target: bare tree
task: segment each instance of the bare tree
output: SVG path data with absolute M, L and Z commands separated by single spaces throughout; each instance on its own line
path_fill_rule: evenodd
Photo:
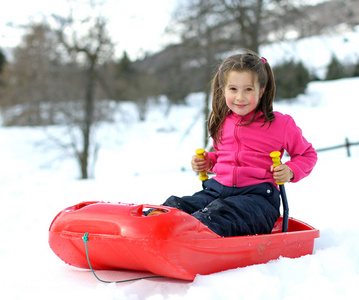
M 182 69 L 186 69 L 190 72 L 184 70 L 183 74 L 190 77 L 191 81 L 196 83 L 202 91 L 205 91 L 205 102 L 202 109 L 205 120 L 209 114 L 210 98 L 210 82 L 220 58 L 217 54 L 225 50 L 227 46 L 223 41 L 223 29 L 228 23 L 227 19 L 219 17 L 218 7 L 218 1 L 212 0 L 190 0 L 176 12 L 176 17 L 172 26 L 169 30 L 176 31 L 179 27 L 179 32 L 181 36 L 181 44 L 182 52 L 186 53 L 185 57 L 182 53 Z M 203 146 L 208 144 L 207 124 L 205 121 L 203 125 L 204 129 Z M 197 75 L 201 81 L 195 80 L 193 77 Z M 198 76 L 198 72 L 203 73 Z
M 66 50 L 69 56 L 71 63 L 75 64 L 81 69 L 84 82 L 83 96 L 82 106 L 79 114 L 73 116 L 73 122 L 78 125 L 82 135 L 81 143 L 74 141 L 71 143 L 76 157 L 79 163 L 83 180 L 89 177 L 89 160 L 97 151 L 97 147 L 93 147 L 93 153 L 89 153 L 93 142 L 91 139 L 96 122 L 95 115 L 95 101 L 100 81 L 99 70 L 102 64 L 111 58 L 113 51 L 113 45 L 106 29 L 107 21 L 104 17 L 98 16 L 82 20 L 74 19 L 71 14 L 68 18 L 63 18 L 58 16 L 54 16 L 57 22 L 57 27 L 56 31 L 59 42 Z M 80 36 L 78 32 L 82 33 Z
M 48 137 L 58 146 L 77 159 L 83 179 L 90 177 L 90 161 L 95 162 L 98 146 L 94 139 L 94 130 L 96 123 L 111 110 L 102 109 L 105 105 L 100 101 L 110 94 L 106 80 L 102 74 L 113 53 L 113 46 L 106 30 L 106 19 L 99 16 L 91 17 L 84 20 L 75 19 L 71 15 L 67 18 L 55 17 L 57 27 L 54 31 L 48 23 L 44 24 L 30 24 L 28 33 L 24 36 L 22 44 L 14 50 L 14 62 L 7 67 L 7 74 L 1 91 L 2 95 L 3 117 L 5 125 L 23 125 L 28 126 L 49 125 L 59 123 L 66 125 L 68 134 L 67 142 L 57 137 Z
M 186 54 L 182 59 L 182 64 L 193 72 L 196 69 L 202 72 L 201 90 L 206 92 L 203 114 L 207 119 L 209 112 L 209 104 L 210 100 L 209 87 L 210 80 L 214 74 L 215 70 L 214 66 L 218 66 L 220 60 L 231 51 L 246 48 L 258 53 L 260 45 L 262 45 L 269 42 L 271 38 L 278 38 L 279 34 L 288 30 L 287 24 L 294 24 L 288 21 L 296 16 L 297 18 L 300 13 L 297 0 L 187 0 L 182 7 L 175 11 L 173 22 L 169 27 L 169 31 L 178 35 L 181 37 L 181 46 Z M 206 124 L 204 124 L 205 131 L 204 145 L 207 145 L 207 131 Z M 199 82 L 193 79 L 197 84 Z
M 32 24 L 28 29 L 28 34 L 24 35 L 22 43 L 14 50 L 14 62 L 8 65 L 6 82 L 3 83 L 5 87 L 3 99 L 2 103 L 3 107 L 4 121 L 5 125 L 44 125 L 53 123 L 53 105 L 48 105 L 50 100 L 54 101 L 56 97 L 56 83 L 52 80 L 55 73 L 57 73 L 60 62 L 59 55 L 56 51 L 56 43 L 55 38 L 50 29 L 46 24 Z M 14 105 L 20 105 L 21 109 L 15 114 L 13 112 Z

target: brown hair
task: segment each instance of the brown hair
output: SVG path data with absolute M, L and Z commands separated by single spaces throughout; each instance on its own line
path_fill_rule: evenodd
M 224 89 L 227 81 L 227 77 L 230 71 L 248 71 L 256 74 L 261 89 L 265 86 L 265 90 L 255 110 L 253 117 L 248 122 L 242 125 L 248 125 L 254 122 L 260 110 L 264 116 L 264 124 L 273 121 L 275 117 L 273 111 L 273 102 L 275 94 L 275 85 L 274 76 L 271 67 L 265 59 L 252 52 L 248 51 L 246 53 L 234 55 L 224 60 L 214 78 L 212 82 L 212 110 L 208 119 L 208 128 L 210 136 L 211 136 L 216 144 L 221 141 L 221 128 L 228 112 L 228 107 L 225 100 L 224 93 Z

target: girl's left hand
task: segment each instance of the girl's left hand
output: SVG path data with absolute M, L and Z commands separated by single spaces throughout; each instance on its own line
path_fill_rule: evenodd
M 274 168 L 273 164 L 271 167 L 271 172 L 273 172 L 273 177 L 276 182 L 290 182 L 294 177 L 293 171 L 285 164 L 282 164 Z

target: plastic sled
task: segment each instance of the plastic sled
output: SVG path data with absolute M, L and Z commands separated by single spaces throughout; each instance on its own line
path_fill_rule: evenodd
M 49 244 L 54 253 L 65 262 L 70 265 L 81 268 L 89 268 L 83 237 L 87 233 L 88 240 L 87 245 L 89 259 L 93 268 L 99 270 L 124 269 L 146 271 L 162 276 L 186 280 L 193 280 L 197 274 L 205 275 L 230 269 L 263 263 L 283 257 L 295 258 L 305 255 L 312 254 L 315 238 L 319 237 L 319 231 L 307 224 L 293 218 L 288 218 L 288 232 L 282 232 L 282 217 L 279 218 L 271 234 L 234 237 L 220 237 L 192 216 L 177 209 L 163 206 L 97 202 L 84 202 L 65 209 L 56 216 L 49 229 Z M 143 212 L 149 208 L 166 210 L 166 213 L 146 217 Z

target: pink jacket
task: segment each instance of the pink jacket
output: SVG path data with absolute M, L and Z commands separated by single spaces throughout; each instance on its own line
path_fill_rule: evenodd
M 213 147 L 217 152 L 209 152 L 208 154 L 213 163 L 212 171 L 217 175 L 213 178 L 223 185 L 241 187 L 267 182 L 276 185 L 269 167 L 273 164 L 269 154 L 273 151 L 280 151 L 282 155 L 285 149 L 292 159 L 286 163 L 293 172 L 294 176 L 292 182 L 296 182 L 309 175 L 317 161 L 317 156 L 316 152 L 312 146 L 302 135 L 301 129 L 297 127 L 292 117 L 288 115 L 284 115 L 278 112 L 274 112 L 275 116 L 275 120 L 263 126 L 262 112 L 257 118 L 255 122 L 247 126 L 239 126 L 237 125 L 246 122 L 253 116 L 253 112 L 243 117 L 230 112 L 224 122 L 221 143 Z

